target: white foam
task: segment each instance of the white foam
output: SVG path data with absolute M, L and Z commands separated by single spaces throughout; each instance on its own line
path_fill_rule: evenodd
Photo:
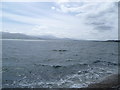
M 25 77 L 27 76 L 24 77 L 23 81 L 20 82 L 22 83 L 19 83 L 20 86 L 25 87 L 27 86 L 28 87 L 41 86 L 39 87 L 46 88 L 50 88 L 54 87 L 59 88 L 57 87 L 70 88 L 80 88 L 87 87 L 89 84 L 98 82 L 102 79 L 100 78 L 103 78 L 110 74 L 114 73 L 115 70 L 111 69 L 107 70 L 109 69 L 107 68 L 102 69 L 104 68 L 93 67 L 95 68 L 90 68 L 86 70 L 80 71 L 77 72 L 77 73 L 69 75 L 67 75 L 59 80 L 51 81 L 46 81 L 34 82 L 30 83 L 26 81 L 29 81 L 26 79 L 29 79 Z

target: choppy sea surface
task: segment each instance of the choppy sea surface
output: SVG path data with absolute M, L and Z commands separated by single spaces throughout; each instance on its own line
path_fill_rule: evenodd
M 40 40 L 35 41 L 29 40 L 2 40 L 2 72 L 3 70 L 2 77 L 2 84 L 3 88 L 81 88 L 86 87 L 91 83 L 95 83 L 100 81 L 107 76 L 112 74 L 116 74 L 118 71 L 118 42 L 97 42 L 89 41 L 59 40 L 46 40 L 38 41 Z

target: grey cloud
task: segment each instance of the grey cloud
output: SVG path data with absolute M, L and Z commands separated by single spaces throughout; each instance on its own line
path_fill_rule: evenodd
M 85 24 L 92 25 L 104 25 L 106 23 L 102 22 L 90 22 Z
M 96 14 L 91 15 L 91 13 L 89 16 L 89 13 L 86 17 L 86 22 L 88 25 L 92 25 L 94 28 L 94 30 L 103 30 L 101 31 L 106 30 L 112 30 L 114 27 L 115 26 L 110 24 L 112 23 L 116 23 L 113 21 L 117 19 L 116 15 L 117 17 L 117 12 L 116 3 L 113 3 L 111 8 L 109 5 L 109 8 L 100 12 L 99 12 Z M 112 14 L 112 18 L 108 18 L 111 17 Z
M 107 30 L 112 30 L 114 28 L 110 26 L 98 26 L 93 29 L 98 30 L 104 30 L 102 31 Z
M 86 34 L 85 36 L 88 38 L 88 37 L 91 38 L 96 39 L 94 38 L 101 39 L 114 39 L 119 37 L 117 35 L 118 31 L 117 27 L 118 13 L 118 3 L 116 2 L 103 2 L 97 3 L 99 2 L 88 3 L 90 2 L 86 3 L 86 2 L 80 5 L 76 6 L 72 5 L 74 3 L 66 3 L 70 5 L 68 6 L 64 4 L 64 7 L 65 8 L 61 8 L 61 7 L 63 4 L 62 5 L 61 4 L 59 10 L 60 8 L 61 12 L 66 13 L 67 13 L 73 16 L 75 15 L 82 24 L 86 26 L 84 27 L 89 27 L 88 30 L 88 32 L 85 28 L 84 30 Z M 120 3 L 119 1 L 119 5 L 120 7 Z M 65 11 L 66 9 L 66 12 Z

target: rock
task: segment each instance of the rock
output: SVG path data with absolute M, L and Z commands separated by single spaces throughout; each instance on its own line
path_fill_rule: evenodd
M 68 50 L 66 50 L 54 50 L 52 51 L 64 52 Z
M 57 65 L 52 67 L 57 68 L 62 67 L 59 65 Z
M 88 85 L 88 88 L 111 88 L 120 86 L 120 82 L 118 82 L 120 75 L 115 74 L 110 76 L 109 76 L 105 78 L 105 79 L 98 83 Z
M 98 63 L 102 61 L 99 60 L 97 60 L 92 63 Z

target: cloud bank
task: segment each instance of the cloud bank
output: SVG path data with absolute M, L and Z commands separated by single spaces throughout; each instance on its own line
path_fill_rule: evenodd
M 22 33 L 33 35 L 53 35 L 62 38 L 69 38 L 87 40 L 101 40 L 118 39 L 118 3 L 116 2 L 69 2 L 63 2 L 57 1 L 59 2 L 41 2 L 37 3 L 33 2 L 30 3 L 26 2 L 17 3 L 13 2 L 6 2 L 2 3 L 2 7 L 1 9 L 3 13 L 0 17 L 3 18 L 3 22 L 2 20 L 3 26 L 3 31 L 13 32 L 17 32 Z

